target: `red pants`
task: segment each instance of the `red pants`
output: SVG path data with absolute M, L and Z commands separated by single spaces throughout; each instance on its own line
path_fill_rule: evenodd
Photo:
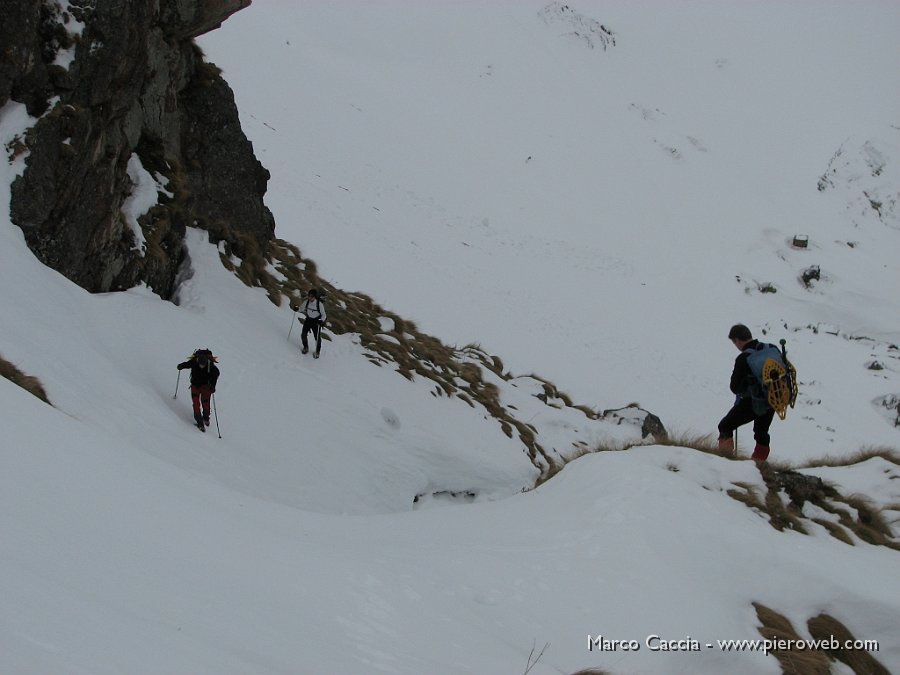
M 208 420 L 210 417 L 210 406 L 211 388 L 208 384 L 199 386 L 191 386 L 191 395 L 193 406 L 193 411 L 195 419 L 201 419 L 201 404 L 202 406 L 202 418 Z

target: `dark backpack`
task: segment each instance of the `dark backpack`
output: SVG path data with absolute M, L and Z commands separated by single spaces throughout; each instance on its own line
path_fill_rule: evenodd
M 748 366 L 751 372 L 750 393 L 754 411 L 758 415 L 764 414 L 769 408 L 775 410 L 781 420 L 785 418 L 788 406 L 794 407 L 798 391 L 796 370 L 786 356 L 785 341 L 781 340 L 781 349 L 772 344 L 759 343 L 756 347 L 745 349 Z
M 210 350 L 205 348 L 195 350 L 192 356 L 198 367 L 209 369 L 213 364 L 217 362 L 217 359 Z

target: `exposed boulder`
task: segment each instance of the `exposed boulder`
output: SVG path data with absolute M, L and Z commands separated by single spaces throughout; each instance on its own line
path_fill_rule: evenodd
M 801 280 L 806 288 L 810 288 L 813 284 L 813 282 L 821 280 L 821 271 L 819 265 L 813 265 L 804 269 L 801 273 Z
M 780 489 L 787 493 L 790 499 L 790 503 L 800 510 L 806 502 L 821 503 L 828 497 L 835 495 L 834 489 L 829 490 L 828 486 L 818 477 L 804 474 L 791 470 L 777 470 L 773 472 L 774 484 Z
M 651 437 L 656 441 L 663 441 L 668 439 L 668 433 L 659 417 L 652 413 L 642 408 L 636 402 L 622 408 L 603 410 L 601 418 L 613 421 L 617 424 L 627 423 L 635 426 L 639 426 L 641 430 L 641 437 L 645 439 Z

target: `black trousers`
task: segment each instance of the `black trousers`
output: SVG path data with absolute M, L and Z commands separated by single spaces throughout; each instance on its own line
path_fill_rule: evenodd
M 737 428 L 752 421 L 755 441 L 760 445 L 768 447 L 770 442 L 769 428 L 773 420 L 775 411 L 770 408 L 762 415 L 758 415 L 754 412 L 751 398 L 740 398 L 721 421 L 718 426 L 719 438 L 730 438 Z
M 321 348 L 321 339 L 319 318 L 317 319 L 306 317 L 304 321 L 301 336 L 301 342 L 304 350 L 308 350 L 307 334 L 312 330 L 313 337 L 316 341 L 316 352 L 319 352 Z

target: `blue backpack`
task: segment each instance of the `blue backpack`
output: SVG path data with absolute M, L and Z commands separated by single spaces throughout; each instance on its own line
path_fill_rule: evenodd
M 769 408 L 774 409 L 780 419 L 785 419 L 788 406 L 794 407 L 798 391 L 796 371 L 792 364 L 787 359 L 784 340 L 780 340 L 781 349 L 772 344 L 760 343 L 754 348 L 744 349 L 752 376 L 750 384 L 750 393 L 754 411 L 758 415 L 763 415 Z

